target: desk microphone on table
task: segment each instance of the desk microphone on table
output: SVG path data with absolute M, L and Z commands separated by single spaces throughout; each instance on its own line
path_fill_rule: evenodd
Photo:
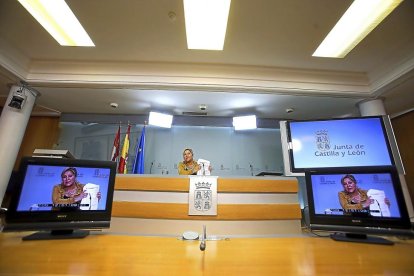
M 207 226 L 203 225 L 203 232 L 201 237 L 200 250 L 203 251 L 206 249 L 206 227 Z

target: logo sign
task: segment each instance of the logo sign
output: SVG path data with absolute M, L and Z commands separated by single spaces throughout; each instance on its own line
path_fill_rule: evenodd
M 217 176 L 190 176 L 189 203 L 189 215 L 217 215 Z
M 315 136 L 317 149 L 320 151 L 327 151 L 331 149 L 330 142 L 328 132 L 327 130 L 321 130 L 317 131 Z

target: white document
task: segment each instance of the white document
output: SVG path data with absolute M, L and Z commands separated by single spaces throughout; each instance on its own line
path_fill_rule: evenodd
M 217 215 L 217 176 L 189 176 L 190 183 L 189 192 L 189 215 Z
M 90 183 L 88 183 L 83 187 L 83 191 L 88 194 L 87 197 L 82 199 L 80 203 L 81 204 L 80 209 L 83 210 L 97 210 L 98 208 L 99 201 L 97 197 L 97 195 L 99 191 L 99 185 L 94 184 Z
M 372 216 L 385 217 L 389 217 L 391 216 L 390 211 L 388 206 L 385 202 L 385 198 L 386 198 L 384 191 L 380 190 L 373 189 L 369 189 L 367 193 L 368 197 L 369 197 L 374 200 L 374 203 L 370 205 L 370 213 Z
M 201 169 L 197 172 L 197 175 L 211 175 L 210 169 L 210 161 L 202 159 L 198 159 L 198 161 L 197 162 Z

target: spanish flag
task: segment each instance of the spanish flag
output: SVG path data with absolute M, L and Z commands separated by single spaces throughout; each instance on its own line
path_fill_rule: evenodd
M 118 156 L 119 158 L 120 146 L 120 125 L 119 127 L 114 140 L 113 145 L 111 156 L 111 161 L 117 161 Z
M 121 173 L 126 174 L 127 172 L 127 165 L 128 157 L 129 145 L 130 127 L 132 126 L 128 125 L 127 133 L 126 134 L 123 145 L 120 159 L 118 169 L 118 173 Z

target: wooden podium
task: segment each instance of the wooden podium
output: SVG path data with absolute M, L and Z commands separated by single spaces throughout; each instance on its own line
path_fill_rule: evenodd
M 299 234 L 301 230 L 301 212 L 298 197 L 298 183 L 295 177 L 245 177 L 241 178 L 227 177 L 218 177 L 217 182 L 218 197 L 217 216 L 188 216 L 188 204 L 189 176 L 131 175 L 117 175 L 116 179 L 111 228 L 110 232 L 149 235 L 179 235 L 188 230 L 199 231 L 204 224 L 213 234 L 226 236 L 233 235 L 252 236 L 284 234 Z

